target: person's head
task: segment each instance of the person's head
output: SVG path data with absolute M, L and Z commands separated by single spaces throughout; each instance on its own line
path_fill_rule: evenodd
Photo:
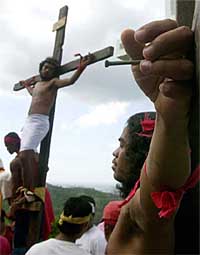
M 19 152 L 21 140 L 17 133 L 13 132 L 11 132 L 7 134 L 4 138 L 4 143 L 9 153 L 12 154 L 15 152 L 17 153 Z
M 82 234 L 86 231 L 90 220 L 92 216 L 92 207 L 90 203 L 86 200 L 80 197 L 70 197 L 66 202 L 58 223 L 58 227 L 61 233 L 70 238 L 76 240 L 74 239 L 80 238 Z
M 104 208 L 103 212 L 103 216 L 102 220 L 104 223 L 104 232 L 107 242 L 117 222 L 120 212 L 121 206 L 120 208 L 121 201 L 110 201 Z
M 45 60 L 40 63 L 39 67 L 39 71 L 41 79 L 45 81 L 51 80 L 53 78 L 58 76 L 58 67 L 60 66 L 58 61 L 55 59 L 51 57 L 47 57 Z
M 93 220 L 95 215 L 96 209 L 96 204 L 94 198 L 90 196 L 85 195 L 81 195 L 80 197 L 89 203 L 92 207 L 92 216 L 88 225 L 88 230 L 91 226 L 92 228 L 93 222 Z
M 121 192 L 122 197 L 126 197 L 129 193 L 131 189 L 139 178 L 141 169 L 146 158 L 148 153 L 152 135 L 153 133 L 156 115 L 155 112 L 141 112 L 143 113 L 138 113 L 134 115 L 129 118 L 119 140 L 120 145 L 113 153 L 114 158 L 112 162 L 113 162 L 112 168 L 114 172 L 114 178 L 122 184 L 118 187 Z

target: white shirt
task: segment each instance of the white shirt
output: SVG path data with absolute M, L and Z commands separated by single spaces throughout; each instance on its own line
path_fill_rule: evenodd
M 93 255 L 104 255 L 107 243 L 105 237 L 104 232 L 100 230 L 97 226 L 93 225 L 95 226 L 92 227 L 86 232 L 81 236 L 81 238 L 76 240 L 76 244 L 81 248 Z
M 0 169 L 4 169 L 3 163 L 0 157 Z
M 25 255 L 91 255 L 77 246 L 75 243 L 67 241 L 59 240 L 52 238 L 45 241 L 38 243 L 34 245 L 27 251 Z
M 1 173 L 0 171 L 0 191 L 2 195 L 3 199 L 6 199 L 11 197 L 12 195 L 12 187 L 11 176 L 10 172 L 6 171 L 2 171 Z

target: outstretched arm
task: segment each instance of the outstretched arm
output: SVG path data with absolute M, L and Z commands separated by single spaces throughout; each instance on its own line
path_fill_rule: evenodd
M 89 53 L 88 58 L 82 58 L 81 56 L 80 63 L 77 69 L 74 73 L 70 78 L 62 79 L 63 80 L 56 79 L 55 81 L 55 85 L 57 88 L 58 89 L 64 87 L 69 86 L 75 83 L 78 79 L 89 63 L 90 63 L 92 57 Z
M 28 92 L 32 97 L 33 91 L 34 88 L 26 83 L 26 81 L 23 82 L 22 80 L 22 82 L 25 88 L 26 88 Z
M 185 57 L 193 46 L 193 35 L 189 28 L 183 27 L 177 28 L 176 22 L 168 19 L 163 21 L 152 22 L 144 26 L 136 32 L 129 30 L 124 31 L 122 35 L 122 41 L 128 54 L 134 59 L 136 49 L 141 52 L 141 56 L 145 59 L 137 66 L 132 67 L 133 74 L 139 86 L 154 104 L 157 114 L 156 124 L 148 156 L 146 162 L 146 174 L 143 170 L 141 176 L 140 197 L 140 202 L 145 212 L 153 217 L 158 214 L 150 196 L 151 192 L 166 189 L 171 190 L 175 190 L 183 185 L 190 174 L 190 161 L 188 137 L 188 130 L 189 113 L 191 94 L 193 71 L 193 64 Z

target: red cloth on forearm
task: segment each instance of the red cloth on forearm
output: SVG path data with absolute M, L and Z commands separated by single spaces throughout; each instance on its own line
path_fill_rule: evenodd
M 196 169 L 193 172 L 184 185 L 175 191 L 165 191 L 153 192 L 151 193 L 151 197 L 153 201 L 157 208 L 161 209 L 159 213 L 159 215 L 160 217 L 169 218 L 178 208 L 180 204 L 182 198 L 185 192 L 189 189 L 193 188 L 197 183 L 200 179 L 200 166 L 198 165 Z M 146 168 L 146 163 L 145 166 Z
M 196 169 L 193 171 L 191 175 L 183 186 L 175 191 L 167 191 L 167 190 L 155 192 L 151 192 L 151 197 L 155 205 L 158 209 L 161 209 L 159 213 L 159 217 L 162 218 L 167 218 L 171 217 L 173 213 L 177 210 L 180 204 L 182 198 L 185 192 L 189 189 L 193 188 L 197 183 L 200 179 L 200 165 L 198 165 Z M 133 188 L 125 200 L 121 202 L 120 207 L 121 207 L 129 202 L 134 196 L 136 192 L 139 187 L 140 182 L 140 178 L 135 184 Z M 144 164 L 144 170 L 146 174 L 146 168 L 146 161 Z

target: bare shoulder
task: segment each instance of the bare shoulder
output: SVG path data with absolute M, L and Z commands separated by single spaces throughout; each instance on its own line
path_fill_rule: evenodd
M 125 205 L 121 208 L 119 217 L 114 229 L 109 239 L 107 247 L 107 254 L 137 254 L 132 250 L 135 249 L 135 242 L 137 242 L 137 247 L 138 245 L 138 237 L 141 236 L 142 232 L 138 227 L 136 223 L 135 219 L 132 214 L 133 212 L 130 206 L 130 201 L 129 203 Z M 132 203 L 134 201 L 131 201 L 131 205 Z
M 145 212 L 142 208 L 140 201 L 140 190 L 139 188 L 134 196 L 126 205 L 122 207 L 117 223 L 112 233 L 108 242 L 107 250 L 107 254 L 147 254 L 146 250 L 147 251 L 151 250 L 155 250 L 162 251 L 156 254 L 172 254 L 171 252 L 162 252 L 167 250 L 167 251 L 173 247 L 173 243 L 172 239 L 173 235 L 173 229 L 172 224 L 168 225 L 161 221 L 156 225 L 154 220 L 151 223 L 150 219 L 145 217 Z
M 52 83 L 56 83 L 61 80 L 57 77 L 56 77 L 52 79 L 51 80 Z
M 50 79 L 52 80 L 40 81 L 36 83 L 34 88 L 36 89 L 40 89 L 40 87 L 46 87 L 46 88 L 57 84 L 59 80 L 56 76 L 55 78 Z
M 135 217 L 137 209 L 135 207 L 135 196 L 132 200 L 121 208 L 119 217 L 116 225 L 113 232 L 115 232 L 111 235 L 113 236 L 115 240 L 120 240 L 120 239 L 125 241 L 125 239 L 126 239 L 133 236 L 135 233 L 139 231 L 139 229 L 138 225 L 136 221 L 136 217 Z
M 49 81 L 47 81 L 46 87 L 52 89 L 57 89 L 58 87 L 59 82 L 60 84 L 60 79 L 56 77 L 54 78 Z
M 15 158 L 11 161 L 10 166 L 12 168 L 16 168 L 17 166 L 17 168 L 22 166 L 22 163 L 20 158 L 18 157 Z
M 56 85 L 59 83 L 60 79 L 56 77 L 50 80 L 50 82 L 51 84 Z

